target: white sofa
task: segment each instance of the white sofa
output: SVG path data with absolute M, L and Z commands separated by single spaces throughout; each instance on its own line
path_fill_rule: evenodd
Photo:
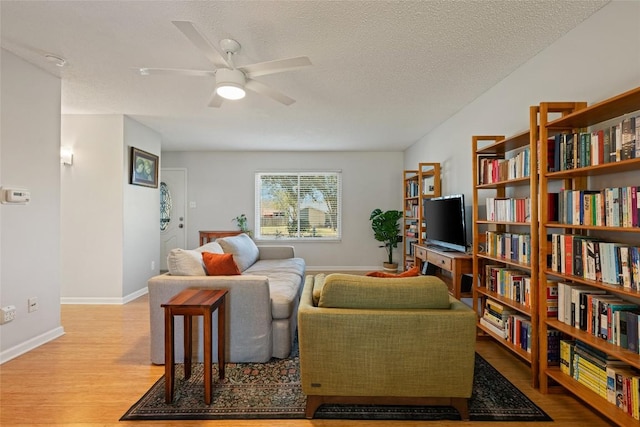
M 161 305 L 182 290 L 188 288 L 205 288 L 228 289 L 226 312 L 226 362 L 267 362 L 271 357 L 284 358 L 289 355 L 297 328 L 297 314 L 305 270 L 305 260 L 295 257 L 293 246 L 258 246 L 245 234 L 235 236 L 222 238 L 193 250 L 173 250 L 168 257 L 169 272 L 149 279 L 148 284 L 150 309 L 151 343 L 151 363 L 164 365 L 164 312 Z M 242 275 L 218 276 L 208 276 L 202 261 L 202 252 L 231 253 Z M 177 316 L 175 322 L 175 342 L 176 360 L 183 359 L 183 325 L 181 316 Z M 202 361 L 202 318 L 194 323 L 194 356 Z M 213 354 L 217 354 L 217 338 L 213 336 Z M 217 331 L 217 315 L 214 314 L 213 332 Z

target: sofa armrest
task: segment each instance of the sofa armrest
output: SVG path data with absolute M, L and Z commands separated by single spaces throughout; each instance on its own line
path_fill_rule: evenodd
M 280 259 L 295 258 L 295 251 L 293 246 L 271 245 L 258 245 L 259 253 L 259 259 L 262 260 Z
M 467 398 L 471 396 L 475 355 L 476 316 L 472 309 L 457 300 L 453 301 L 450 309 L 353 309 L 314 307 L 312 299 L 312 286 L 305 286 L 300 303 L 298 319 L 302 391 L 308 395 L 331 395 L 406 396 L 443 396 Z
M 271 328 L 272 318 L 269 282 L 267 276 L 249 275 L 225 276 L 175 276 L 164 274 L 150 278 L 148 283 L 150 311 L 151 343 L 151 361 L 155 364 L 164 364 L 164 312 L 161 305 L 184 289 L 191 288 L 228 289 L 226 306 L 227 328 L 233 325 L 234 330 L 228 331 L 227 335 L 227 360 L 242 361 L 237 354 L 251 354 L 252 360 L 268 361 L 271 356 Z M 182 338 L 181 328 L 176 326 L 176 343 Z

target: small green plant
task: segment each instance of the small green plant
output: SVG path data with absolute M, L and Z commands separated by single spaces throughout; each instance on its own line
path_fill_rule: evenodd
M 232 221 L 235 221 L 240 230 L 241 231 L 245 233 L 249 234 L 248 223 L 248 222 L 247 218 L 245 214 L 242 214 L 232 219 Z

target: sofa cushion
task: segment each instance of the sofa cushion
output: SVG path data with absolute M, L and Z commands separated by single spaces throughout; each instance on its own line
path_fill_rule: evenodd
M 263 260 L 261 259 L 244 271 L 244 274 L 264 275 L 268 276 L 273 272 L 285 272 L 295 274 L 302 278 L 305 273 L 305 261 L 301 258 L 286 258 L 284 259 L 275 259 Z
M 414 277 L 419 275 L 419 270 L 418 266 L 415 266 L 410 269 L 400 273 L 394 274 L 396 273 L 388 273 L 381 271 L 375 271 L 367 273 L 366 276 L 372 277 L 395 278 L 410 277 Z
M 206 276 L 206 271 L 205 271 L 201 253 L 195 250 L 188 250 L 176 248 L 170 251 L 167 257 L 167 263 L 169 274 L 176 276 Z
M 220 254 L 207 252 L 203 252 L 202 256 L 207 274 L 209 276 L 232 275 L 240 275 L 241 273 L 234 261 L 232 254 Z
M 273 319 L 289 319 L 294 313 L 294 311 L 297 306 L 301 282 L 300 275 L 283 272 L 281 273 L 273 273 L 268 276 L 271 301 L 271 309 Z
M 224 251 L 218 242 L 209 242 L 204 245 L 197 248 L 195 250 L 202 253 L 202 252 L 206 252 L 219 254 L 223 254 L 225 252 Z
M 450 303 L 448 289 L 445 283 L 435 276 L 424 276 L 401 278 L 380 278 L 343 274 L 329 274 L 325 279 L 318 305 L 319 307 L 369 309 L 450 309 Z
M 243 272 L 257 261 L 259 257 L 259 251 L 253 240 L 248 235 L 243 233 L 238 235 L 216 239 L 225 253 L 231 253 L 239 269 Z

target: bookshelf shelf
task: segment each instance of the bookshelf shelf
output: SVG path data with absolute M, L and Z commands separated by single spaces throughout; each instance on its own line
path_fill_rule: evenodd
M 521 358 L 526 362 L 530 363 L 531 358 L 531 354 L 525 351 L 519 347 L 506 340 L 505 338 L 501 337 L 488 328 L 480 323 L 478 325 L 478 329 L 482 330 L 485 334 L 489 336 L 508 349 L 514 354 Z
M 627 289 L 621 286 L 598 281 L 590 280 L 576 276 L 564 274 L 560 272 L 556 272 L 551 270 L 545 269 L 544 272 L 546 275 L 555 277 L 563 280 L 591 286 L 595 288 L 606 290 L 616 294 L 630 296 L 628 297 L 640 298 L 640 290 Z
M 473 305 L 479 316 L 477 325 L 480 335 L 491 337 L 531 366 L 531 380 L 534 387 L 539 383 L 538 362 L 537 253 L 537 176 L 535 172 L 537 157 L 534 135 L 530 129 L 509 137 L 498 135 L 472 136 L 473 197 Z M 529 199 L 529 221 L 519 221 L 524 217 L 515 210 L 516 199 Z M 522 248 L 519 240 L 512 240 L 511 233 L 518 238 L 529 236 Z M 503 338 L 495 331 L 506 328 L 508 339 Z M 522 249 L 531 262 L 520 262 L 528 259 L 519 257 Z M 498 308 L 503 307 L 502 311 L 493 309 L 497 303 Z M 507 202 L 499 207 L 497 201 Z M 486 211 L 480 212 L 483 205 Z M 517 328 L 511 325 L 523 326 Z
M 532 312 L 531 307 L 528 307 L 513 300 L 500 295 L 485 288 L 478 288 L 477 292 L 497 301 L 506 306 L 526 315 L 531 316 Z
M 607 174 L 634 171 L 638 171 L 640 168 L 640 158 L 634 158 L 615 162 L 586 167 L 567 170 L 548 173 L 547 175 L 548 179 L 561 179 L 577 177 L 607 175 Z
M 561 118 L 550 121 L 546 124 L 546 129 L 570 129 L 587 127 L 637 111 L 640 104 L 640 86 L 628 91 L 585 108 L 581 108 L 563 116 Z M 565 110 L 569 110 L 573 108 L 570 103 L 565 103 Z
M 637 368 L 640 368 L 640 355 L 632 352 L 617 345 L 608 342 L 602 338 L 595 337 L 589 333 L 570 326 L 557 320 L 549 319 L 545 321 L 547 325 L 572 337 L 580 340 L 588 344 L 592 347 L 604 352 L 621 360 Z
M 547 244 L 540 245 L 539 266 L 540 282 L 548 285 L 539 287 L 540 354 L 546 354 L 550 349 L 547 331 L 561 333 L 568 341 L 562 341 L 560 347 L 568 349 L 573 341 L 586 345 L 600 354 L 600 360 L 613 359 L 640 370 L 640 354 L 625 347 L 627 341 L 619 342 L 612 310 L 608 313 L 606 300 L 615 298 L 639 306 L 640 290 L 633 283 L 635 275 L 632 264 L 628 272 L 623 272 L 622 266 L 634 262 L 629 253 L 640 245 L 640 228 L 636 225 L 628 226 L 634 209 L 631 202 L 624 212 L 623 194 L 633 195 L 632 186 L 638 186 L 637 177 L 627 173 L 640 170 L 640 158 L 634 158 L 639 147 L 638 130 L 625 133 L 624 128 L 640 116 L 640 87 L 590 106 L 583 102 L 543 103 L 539 105 L 539 140 L 548 142 L 540 144 L 539 210 L 541 214 L 539 230 L 540 239 L 547 239 Z M 556 367 L 551 367 L 546 358 L 540 358 L 540 391 L 546 393 L 559 386 L 571 392 L 618 426 L 640 426 L 640 422 L 584 385 L 592 380 L 582 379 L 587 373 L 581 374 L 578 367 L 569 360 L 576 356 L 582 365 L 589 358 L 585 354 L 573 355 L 560 351 L 565 366 L 576 366 L 575 378 Z M 608 331 L 609 340 L 594 335 L 590 330 L 595 323 L 589 323 L 581 329 L 570 324 L 577 314 L 570 313 L 567 319 L 567 302 L 584 313 L 582 302 L 566 301 L 568 291 L 578 295 L 570 289 L 582 289 L 583 294 L 607 293 L 602 302 L 586 307 L 606 307 L 597 316 L 616 332 Z M 558 283 L 559 304 L 565 311 L 564 316 L 552 316 L 544 294 L 551 281 Z M 578 199 L 565 199 L 565 206 L 558 210 L 559 221 L 549 217 L 553 214 L 549 194 L 557 192 L 559 187 L 560 201 L 563 193 Z M 620 198 L 606 200 L 610 187 L 619 192 Z M 598 194 L 601 202 L 591 205 L 586 194 Z M 620 214 L 611 215 L 610 206 L 620 201 Z M 598 253 L 605 244 L 615 247 L 614 252 Z M 605 265 L 612 258 L 612 263 L 605 267 L 614 275 L 593 276 L 604 271 Z M 588 262 L 595 270 L 586 271 Z M 590 212 L 585 206 L 595 206 Z M 629 247 L 628 253 L 619 247 Z M 562 221 L 587 223 L 570 224 Z M 608 225 L 589 225 L 597 222 Z M 633 406 L 640 406 L 636 399 Z
M 493 189 L 510 187 L 517 186 L 526 186 L 530 184 L 529 178 L 525 177 L 520 178 L 502 181 L 492 183 L 488 184 L 479 184 L 477 189 Z
M 513 266 L 519 268 L 529 270 L 531 269 L 531 264 L 519 262 L 517 261 L 500 257 L 492 256 L 484 252 L 480 252 L 476 255 L 480 258 Z
M 564 373 L 558 368 L 549 368 L 543 373 L 555 381 L 560 385 L 573 394 L 580 397 L 583 402 L 606 417 L 611 420 L 616 420 L 617 425 L 625 427 L 638 427 L 640 423 L 636 420 L 628 416 L 624 418 L 620 418 L 621 410 L 568 375 Z

